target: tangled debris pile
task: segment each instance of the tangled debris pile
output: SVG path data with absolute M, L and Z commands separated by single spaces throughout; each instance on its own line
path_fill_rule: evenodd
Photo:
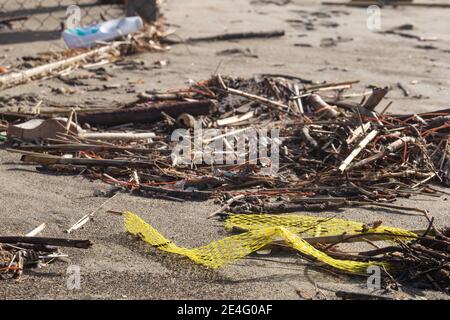
M 393 277 L 388 278 L 388 285 L 398 288 L 398 283 L 408 284 L 412 284 L 417 287 L 430 288 L 450 294 L 450 272 L 449 257 L 450 233 L 448 228 L 441 232 L 435 228 L 429 228 L 423 235 L 412 241 L 407 242 L 397 238 L 395 245 L 360 253 L 358 255 L 372 261 L 377 260 L 386 261 L 393 266 Z M 435 230 L 435 232 L 427 233 L 431 230 Z
M 344 208 L 351 206 L 378 206 L 407 211 L 412 214 L 429 216 L 426 210 L 393 205 L 397 198 L 418 194 L 436 196 L 447 193 L 432 186 L 430 182 L 449 184 L 450 172 L 449 150 L 450 110 L 404 115 L 387 115 L 388 104 L 381 113 L 374 110 L 388 92 L 388 88 L 376 88 L 358 104 L 347 99 L 355 95 L 345 93 L 356 81 L 319 85 L 298 77 L 262 74 L 250 79 L 215 76 L 208 80 L 199 82 L 186 89 L 166 92 L 144 92 L 133 102 L 117 108 L 99 111 L 72 110 L 67 118 L 67 111 L 37 114 L 10 112 L 0 113 L 7 125 L 9 151 L 21 154 L 23 162 L 42 165 L 38 170 L 66 173 L 76 173 L 114 185 L 110 195 L 124 189 L 142 195 L 179 201 L 216 199 L 223 207 L 210 215 L 226 218 L 232 213 L 269 214 Z M 449 234 L 434 227 L 432 218 L 428 230 L 417 230 L 409 241 L 389 233 L 388 238 L 395 241 L 394 245 L 354 255 L 336 250 L 338 243 L 371 239 L 372 233 L 380 233 L 381 221 L 362 226 L 355 234 L 347 234 L 348 230 L 305 238 L 300 238 L 305 231 L 279 222 L 267 225 L 270 235 L 255 246 L 251 234 L 262 237 L 262 231 L 251 224 L 238 226 L 252 245 L 238 254 L 239 258 L 272 243 L 275 236 L 280 236 L 307 259 L 318 260 L 342 271 L 349 272 L 350 265 L 366 266 L 374 263 L 390 269 L 386 271 L 393 283 L 425 279 L 437 289 L 445 291 L 449 288 L 448 263 Z M 149 231 L 155 238 L 145 238 L 151 245 L 158 245 L 165 238 L 141 221 L 138 228 L 127 228 L 133 234 L 145 235 Z M 168 251 L 191 257 L 191 251 L 176 246 Z M 252 148 L 252 136 L 256 131 L 256 153 Z M 267 215 L 249 215 L 263 220 Z M 314 226 L 321 228 L 324 221 L 320 220 Z
M 414 194 L 437 194 L 441 192 L 426 184 L 430 180 L 449 184 L 449 152 L 448 139 L 450 115 L 449 110 L 421 114 L 401 115 L 389 115 L 373 111 L 388 89 L 376 89 L 363 103 L 344 102 L 344 90 L 351 88 L 352 82 L 319 85 L 305 84 L 305 80 L 269 75 L 260 75 L 250 80 L 216 77 L 196 84 L 188 89 L 163 93 L 144 93 L 133 103 L 118 109 L 90 112 L 72 112 L 69 118 L 59 121 L 60 130 L 54 129 L 54 136 L 48 137 L 30 134 L 35 143 L 21 140 L 27 130 L 42 130 L 52 116 L 62 116 L 68 112 L 39 115 L 10 113 L 2 113 L 4 119 L 33 119 L 34 123 L 11 136 L 11 151 L 23 154 L 23 161 L 41 164 L 45 170 L 82 172 L 87 176 L 139 192 L 184 200 L 203 200 L 219 196 L 237 211 L 264 213 L 333 208 L 377 203 L 388 204 L 399 197 L 408 197 Z M 269 151 L 264 157 L 260 154 L 253 160 L 249 146 L 242 151 L 237 148 L 240 140 L 249 138 L 249 134 L 262 129 L 279 133 L 279 137 L 259 136 Z M 181 137 L 191 143 L 185 155 L 189 161 L 185 164 L 173 153 L 180 140 L 173 141 L 172 133 L 182 127 L 190 136 Z M 207 129 L 220 129 L 219 135 L 212 137 L 199 136 L 200 142 L 189 140 L 197 124 Z M 9 133 L 17 132 L 17 126 L 10 122 Z M 277 167 L 272 157 L 279 155 Z M 90 131 L 82 130 L 80 124 Z
M 46 225 L 43 224 L 25 236 L 4 236 L 0 237 L 0 279 L 10 276 L 14 278 L 19 278 L 25 269 L 45 265 L 59 259 L 62 259 L 69 256 L 60 251 L 60 247 L 69 247 L 83 249 L 89 249 L 92 245 L 91 241 L 87 240 L 80 240 L 36 237 L 35 235 L 43 230 Z

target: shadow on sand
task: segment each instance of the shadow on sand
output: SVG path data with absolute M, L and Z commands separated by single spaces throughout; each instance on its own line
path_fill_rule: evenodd
M 61 32 L 52 30 L 54 31 L 9 31 L 0 33 L 0 45 L 16 44 L 21 43 L 26 43 L 40 41 L 47 41 L 56 40 L 61 38 Z

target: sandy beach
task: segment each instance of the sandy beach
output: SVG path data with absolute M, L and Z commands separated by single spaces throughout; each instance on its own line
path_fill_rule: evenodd
M 386 30 L 405 24 L 413 24 L 413 33 L 423 37 L 437 37 L 436 41 L 426 42 L 390 34 L 383 34 L 367 29 L 367 13 L 365 9 L 340 6 L 325 6 L 314 0 L 294 0 L 282 5 L 255 0 L 199 1 L 166 0 L 161 9 L 169 25 L 180 39 L 218 34 L 226 32 L 285 30 L 285 37 L 262 40 L 247 40 L 175 45 L 165 53 L 146 53 L 127 57 L 154 66 L 156 61 L 168 60 L 168 66 L 143 70 L 118 71 L 112 64 L 104 67 L 112 75 L 111 84 L 119 84 L 118 88 L 100 92 L 87 92 L 71 94 L 55 94 L 55 90 L 66 85 L 56 79 L 33 82 L 2 91 L 1 96 L 36 94 L 50 100 L 67 104 L 105 105 L 133 100 L 138 92 L 149 90 L 165 90 L 187 87 L 191 81 L 207 79 L 217 72 L 228 75 L 247 77 L 260 73 L 287 74 L 317 81 L 337 82 L 351 80 L 360 80 L 351 91 L 362 92 L 370 85 L 388 86 L 392 88 L 382 103 L 383 107 L 391 100 L 390 113 L 416 113 L 448 108 L 450 95 L 450 32 L 449 9 L 401 7 L 381 9 L 381 30 Z M 90 181 L 80 176 L 39 173 L 35 167 L 20 163 L 20 155 L 9 153 L 0 147 L 0 235 L 24 235 L 42 222 L 48 224 L 42 236 L 83 238 L 93 240 L 94 246 L 89 250 L 64 249 L 69 255 L 70 263 L 56 262 L 39 269 L 27 270 L 19 281 L 0 281 L 0 299 L 283 299 L 300 299 L 298 291 L 312 296 L 321 295 L 327 299 L 336 299 L 335 290 L 367 292 L 366 279 L 325 273 L 311 266 L 294 254 L 280 252 L 267 256 L 252 256 L 217 271 L 210 271 L 182 258 L 156 250 L 126 234 L 121 216 L 106 212 L 131 210 L 140 215 L 177 244 L 187 247 L 203 245 L 227 235 L 222 223 L 206 218 L 219 207 L 212 201 L 183 203 L 119 194 L 101 208 L 84 228 L 69 235 L 63 232 L 84 215 L 98 209 L 108 198 L 94 196 L 100 191 L 108 191 L 110 186 L 98 181 Z M 409 229 L 427 228 L 427 219 L 393 210 L 353 208 L 338 212 L 323 212 L 315 215 L 333 216 L 365 222 L 381 220 L 383 224 Z M 0 54 L 11 64 L 17 57 L 65 48 L 61 38 L 22 42 L 5 33 L 0 33 Z M 397 200 L 396 204 L 427 209 L 441 225 L 448 225 L 450 212 L 448 197 L 415 197 Z M 406 287 L 394 294 L 398 298 L 448 298 L 446 294 Z M 70 264 L 81 267 L 81 290 L 67 290 L 67 269 Z M 409 90 L 406 97 L 400 86 Z

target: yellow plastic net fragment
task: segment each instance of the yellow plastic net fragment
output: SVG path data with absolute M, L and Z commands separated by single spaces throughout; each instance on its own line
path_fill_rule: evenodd
M 333 235 L 338 230 L 341 235 L 343 229 L 351 232 L 356 232 L 362 225 L 355 222 L 342 220 L 336 224 L 330 224 L 331 220 L 326 221 L 322 218 L 307 217 L 304 221 L 302 216 L 285 216 L 281 219 L 272 219 L 277 216 L 271 216 L 266 219 L 261 219 L 268 216 L 252 215 L 239 215 L 231 216 L 227 223 L 227 227 L 235 226 L 246 227 L 249 231 L 244 233 L 227 237 L 213 242 L 207 245 L 191 249 L 179 247 L 162 235 L 154 228 L 132 212 L 125 212 L 124 217 L 125 227 L 128 232 L 139 237 L 149 244 L 161 250 L 187 257 L 197 263 L 215 269 L 231 263 L 261 249 L 276 240 L 283 240 L 288 246 L 309 257 L 333 267 L 350 273 L 365 273 L 369 266 L 376 265 L 389 267 L 381 263 L 344 260 L 336 259 L 315 248 L 295 233 L 301 228 L 312 228 L 304 232 L 310 234 L 323 223 L 332 229 L 320 229 L 321 234 Z M 402 233 L 409 233 L 405 230 L 388 228 L 391 231 Z M 339 223 L 344 224 L 349 228 L 334 229 Z
M 381 234 L 375 237 L 380 240 L 389 240 L 399 236 L 410 237 L 416 237 L 416 234 L 404 229 L 389 227 L 381 225 L 376 228 L 370 228 L 359 222 L 349 220 L 345 220 L 332 217 L 328 218 L 299 215 L 275 215 L 265 214 L 261 215 L 255 214 L 233 214 L 227 219 L 225 227 L 229 230 L 236 228 L 244 230 L 254 230 L 273 226 L 283 227 L 295 233 L 300 234 L 303 238 L 312 237 L 347 235 L 355 235 L 364 232 L 372 234 Z

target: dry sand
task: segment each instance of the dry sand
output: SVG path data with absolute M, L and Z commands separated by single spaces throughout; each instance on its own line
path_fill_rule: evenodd
M 381 22 L 383 30 L 407 23 L 413 24 L 417 35 L 439 37 L 437 42 L 422 42 L 397 36 L 376 34 L 366 28 L 366 10 L 353 8 L 321 6 L 319 1 L 295 1 L 283 6 L 271 4 L 251 4 L 249 0 L 201 1 L 168 0 L 162 10 L 180 37 L 203 36 L 226 32 L 286 29 L 286 37 L 277 39 L 176 45 L 168 53 L 146 54 L 129 58 L 143 60 L 149 65 L 160 59 L 169 59 L 170 64 L 164 68 L 126 72 L 106 66 L 115 76 L 110 83 L 123 84 L 120 89 L 71 95 L 55 95 L 50 89 L 66 86 L 58 80 L 32 83 L 4 91 L 2 95 L 37 93 L 51 100 L 73 103 L 89 102 L 95 104 L 132 100 L 136 93 L 126 93 L 131 87 L 137 91 L 185 87 L 190 79 L 197 80 L 208 78 L 217 70 L 224 74 L 250 76 L 256 73 L 271 73 L 290 74 L 315 80 L 339 81 L 356 79 L 361 81 L 354 92 L 363 91 L 366 84 L 389 85 L 393 87 L 383 104 L 393 100 L 392 112 L 422 112 L 448 107 L 450 80 L 450 23 L 448 16 L 450 9 L 399 8 L 382 10 Z M 66 290 L 67 264 L 59 262 L 41 269 L 28 270 L 19 282 L 0 281 L 0 298 L 57 299 L 238 299 L 299 299 L 296 289 L 315 295 L 315 286 L 321 289 L 326 298 L 333 299 L 336 289 L 367 292 L 365 278 L 351 278 L 334 276 L 303 265 L 304 261 L 289 254 L 278 254 L 269 257 L 274 261 L 246 259 L 216 272 L 208 271 L 184 259 L 157 251 L 133 240 L 124 232 L 121 217 L 106 213 L 107 209 L 135 211 L 178 244 L 189 247 L 204 244 L 226 235 L 222 223 L 205 219 L 216 207 L 212 202 L 198 203 L 178 203 L 120 194 L 107 204 L 84 229 L 73 233 L 72 238 L 90 238 L 95 244 L 91 251 L 63 250 L 70 254 L 71 263 L 80 266 L 82 275 L 81 290 Z M 108 190 L 109 186 L 99 182 L 91 182 L 81 177 L 41 174 L 32 166 L 22 166 L 18 156 L 0 149 L 0 235 L 24 234 L 42 222 L 48 223 L 43 236 L 65 237 L 64 231 L 83 215 L 97 209 L 106 199 L 94 197 L 94 190 Z M 366 222 L 381 220 L 386 224 L 407 228 L 423 228 L 426 224 L 424 218 L 398 214 L 394 211 L 359 209 L 342 212 L 323 212 L 323 216 L 333 215 Z M 22 43 L 8 35 L 0 34 L 0 53 L 12 62 L 16 57 L 64 47 L 61 39 Z M 397 201 L 404 205 L 428 208 L 440 223 L 448 225 L 449 205 L 445 198 L 421 198 Z M 248 49 L 259 58 L 216 55 L 220 51 L 233 48 Z M 442 294 L 405 288 L 412 297 L 448 298 Z M 320 47 L 323 38 L 336 38 L 352 38 L 333 47 Z M 316 30 L 307 30 L 296 20 L 310 20 Z M 406 98 L 396 86 L 400 81 L 412 94 Z M 420 49 L 421 45 L 433 45 L 435 49 Z

